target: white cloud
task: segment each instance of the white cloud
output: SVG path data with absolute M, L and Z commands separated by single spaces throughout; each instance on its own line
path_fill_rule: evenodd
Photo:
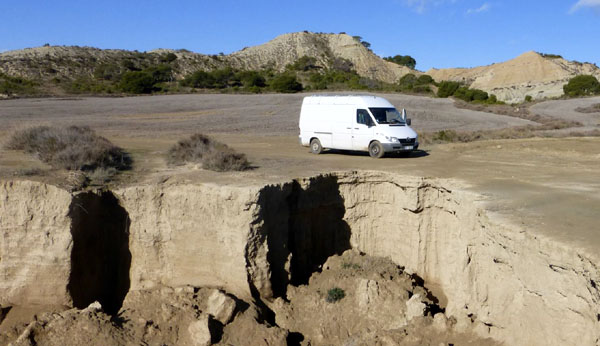
M 427 9 L 428 8 L 433 6 L 434 7 L 442 5 L 446 3 L 454 4 L 459 0 L 404 0 L 404 3 L 408 6 L 414 8 L 415 11 L 420 14 L 424 13 Z
M 478 8 L 473 9 L 469 9 L 465 12 L 468 14 L 475 14 L 484 12 L 489 11 L 491 7 L 490 3 L 486 2 L 483 4 Z
M 577 3 L 572 6 L 569 12 L 569 13 L 573 13 L 582 8 L 589 7 L 589 8 L 593 8 L 600 11 L 600 0 L 579 0 Z

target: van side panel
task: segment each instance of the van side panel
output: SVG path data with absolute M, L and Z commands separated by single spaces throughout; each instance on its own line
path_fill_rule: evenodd
M 301 140 L 303 145 L 308 146 L 310 143 L 311 138 L 318 138 L 320 141 L 323 148 L 332 148 L 332 122 L 326 115 L 328 110 L 319 105 L 307 104 L 303 104 L 300 119 L 300 124 Z
M 333 121 L 332 125 L 333 139 L 332 147 L 336 149 L 352 149 L 352 136 L 353 114 L 355 111 L 356 107 L 351 105 L 332 105 L 330 108 L 331 117 Z

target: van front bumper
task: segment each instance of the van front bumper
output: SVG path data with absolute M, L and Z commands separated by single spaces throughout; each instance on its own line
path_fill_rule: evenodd
M 419 142 L 414 142 L 414 144 L 391 143 L 382 143 L 385 152 L 403 152 L 417 150 L 419 146 Z

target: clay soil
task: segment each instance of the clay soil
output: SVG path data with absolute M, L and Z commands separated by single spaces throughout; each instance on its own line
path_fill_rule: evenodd
M 33 125 L 87 125 L 131 153 L 134 161 L 133 169 L 124 173 L 111 184 L 120 185 L 163 182 L 168 180 L 202 182 L 237 185 L 254 185 L 283 181 L 330 171 L 353 170 L 381 170 L 409 175 L 456 179 L 457 185 L 481 195 L 481 204 L 496 221 L 518 224 L 528 231 L 575 246 L 596 259 L 600 244 L 597 222 L 600 200 L 600 137 L 535 138 L 514 140 L 493 140 L 454 144 L 423 145 L 410 157 L 387 157 L 378 160 L 370 158 L 366 153 L 328 151 L 321 155 L 314 155 L 298 143 L 298 118 L 303 94 L 287 95 L 265 95 L 183 95 L 119 98 L 28 99 L 0 101 L 0 141 L 4 141 L 16 129 Z M 530 121 L 510 116 L 456 108 L 451 100 L 390 94 L 384 96 L 399 108 L 406 108 L 417 132 L 429 132 L 448 129 L 467 131 L 507 128 L 535 124 Z M 164 154 L 178 140 L 197 132 L 207 134 L 246 154 L 254 167 L 249 172 L 217 173 L 189 166 L 170 167 L 165 164 Z M 42 180 L 63 185 L 66 175 L 57 171 L 22 153 L 0 149 L 0 177 Z M 600 129 L 600 112 L 582 113 L 574 110 L 599 103 L 600 97 L 573 100 L 541 102 L 529 110 L 540 115 L 581 122 L 587 130 Z

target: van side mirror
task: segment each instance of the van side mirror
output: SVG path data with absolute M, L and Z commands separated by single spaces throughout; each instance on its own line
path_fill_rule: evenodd
M 411 118 L 407 118 L 406 121 L 407 126 L 410 126 L 411 124 Z

